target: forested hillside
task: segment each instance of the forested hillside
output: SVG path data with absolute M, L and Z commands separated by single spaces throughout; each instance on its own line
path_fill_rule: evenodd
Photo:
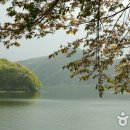
M 96 81 L 92 79 L 87 81 L 80 81 L 78 77 L 72 78 L 70 78 L 70 72 L 67 72 L 69 71 L 65 69 L 65 70 L 62 69 L 63 65 L 64 65 L 70 61 L 73 60 L 79 59 L 82 55 L 82 51 L 80 50 L 78 50 L 76 54 L 70 58 L 66 58 L 65 56 L 61 55 L 53 59 L 49 59 L 48 57 L 43 57 L 35 58 L 23 61 L 17 62 L 28 67 L 36 73 L 42 82 L 43 82 L 44 86 L 42 89 L 43 92 L 45 97 L 59 98 L 75 98 L 94 97 L 98 97 L 98 92 L 95 88 L 96 84 Z M 113 66 L 108 69 L 107 73 L 109 73 L 109 75 L 114 75 L 114 66 Z M 118 60 L 113 64 L 117 64 Z
M 12 92 L 16 91 L 20 92 L 18 91 L 30 93 L 37 91 L 40 88 L 41 84 L 39 80 L 35 74 L 30 70 L 25 67 L 23 67 L 23 66 L 13 62 L 11 62 L 5 59 L 0 59 L 0 91 L 8 91 Z

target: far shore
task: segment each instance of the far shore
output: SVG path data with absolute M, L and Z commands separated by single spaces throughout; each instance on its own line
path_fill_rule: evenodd
M 0 95 L 2 93 L 26 93 L 26 91 L 0 91 Z

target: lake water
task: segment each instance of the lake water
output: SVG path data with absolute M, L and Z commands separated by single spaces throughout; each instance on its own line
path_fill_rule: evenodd
M 128 125 L 124 127 L 119 126 L 118 121 L 116 118 L 117 114 L 119 116 L 121 111 L 125 111 L 127 115 L 130 115 L 130 100 L 106 99 L 93 99 L 71 100 L 62 100 L 54 99 L 56 100 L 40 98 L 34 99 L 16 99 L 4 98 L 0 98 L 0 130 L 129 130 L 130 128 L 130 119 L 128 119 Z

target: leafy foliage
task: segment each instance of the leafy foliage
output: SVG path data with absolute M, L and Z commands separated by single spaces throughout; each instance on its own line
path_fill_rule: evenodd
M 10 62 L 5 59 L 0 59 L 0 90 L 3 91 L 24 91 L 28 93 L 32 93 L 37 91 L 40 88 L 41 84 L 40 82 L 34 73 L 28 69 L 18 64 L 11 62 Z
M 110 77 L 105 73 L 108 66 L 113 64 L 113 60 L 118 57 L 123 55 L 123 48 L 129 48 L 130 40 L 130 30 L 129 25 L 130 19 L 130 3 L 123 0 L 76 0 L 29 0 L 28 1 L 24 0 L 19 1 L 17 0 L 12 0 L 12 4 L 7 10 L 7 14 L 15 20 L 12 23 L 8 22 L 1 26 L 0 36 L 3 42 L 8 49 L 12 45 L 19 46 L 18 39 L 22 38 L 23 36 L 28 39 L 35 37 L 42 37 L 47 35 L 51 33 L 53 34 L 56 30 L 63 29 L 65 30 L 67 34 L 76 34 L 78 31 L 81 25 L 83 25 L 86 32 L 86 36 L 70 43 L 66 46 L 61 46 L 60 50 L 57 51 L 49 57 L 54 57 L 60 53 L 65 54 L 69 57 L 76 53 L 77 48 L 83 45 L 83 56 L 78 60 L 72 61 L 63 67 L 69 69 L 72 73 L 71 77 L 75 76 L 79 76 L 81 80 L 87 80 L 91 78 L 97 78 L 98 80 L 96 88 L 99 90 L 99 95 L 102 96 L 105 89 L 112 88 L 116 85 L 118 87 L 118 92 L 122 92 L 127 91 L 128 93 L 129 86 L 128 82 L 122 83 L 118 82 L 117 77 L 123 82 L 124 79 L 128 80 L 129 74 L 129 70 L 125 71 L 129 65 L 129 60 L 126 56 L 125 58 L 127 65 L 122 64 L 122 60 L 117 69 L 117 75 L 114 77 Z M 123 71 L 118 71 L 120 67 Z M 117 89 L 114 89 L 117 94 Z M 123 74 L 126 73 L 126 75 Z

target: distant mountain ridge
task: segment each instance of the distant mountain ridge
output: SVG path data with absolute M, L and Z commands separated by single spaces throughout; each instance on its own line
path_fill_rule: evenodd
M 56 98 L 77 98 L 94 97 L 98 97 L 98 92 L 95 88 L 96 83 L 94 80 L 84 81 L 79 81 L 79 79 L 77 78 L 70 79 L 70 72 L 67 70 L 63 70 L 62 67 L 67 63 L 74 60 L 81 58 L 82 54 L 82 50 L 78 50 L 76 54 L 70 58 L 65 57 L 64 55 L 60 55 L 54 58 L 50 59 L 49 58 L 45 56 L 22 61 L 17 62 L 29 68 L 35 72 L 39 78 L 43 83 L 43 86 L 42 91 L 44 92 L 45 96 L 46 97 L 51 98 L 49 97 Z M 113 66 L 111 66 L 108 71 L 109 74 L 113 75 Z M 113 64 L 116 64 L 120 61 L 118 60 Z
M 80 82 L 79 81 L 78 79 L 70 79 L 70 74 L 67 70 L 63 70 L 62 67 L 67 63 L 75 59 L 79 59 L 81 56 L 81 52 L 79 51 L 77 52 L 79 53 L 74 56 L 70 58 L 66 58 L 65 56 L 61 55 L 56 57 L 52 59 L 48 59 L 50 58 L 44 56 L 44 57 L 35 58 L 23 61 L 20 61 L 19 63 L 30 68 L 31 69 L 36 73 L 43 82 L 43 84 L 48 86 L 62 84 L 66 81 L 66 83 Z

